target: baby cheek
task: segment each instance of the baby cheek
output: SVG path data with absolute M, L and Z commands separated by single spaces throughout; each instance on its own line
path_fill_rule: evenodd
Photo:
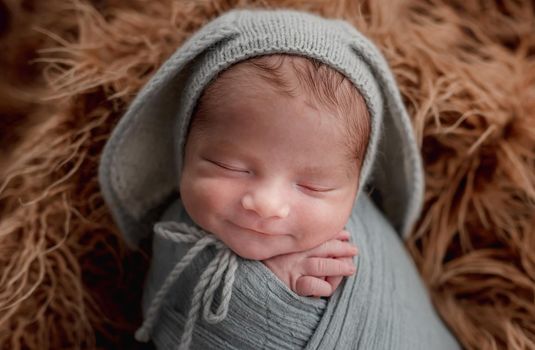
M 335 217 L 340 214 L 327 205 L 312 205 L 301 205 L 297 213 L 298 227 L 297 231 L 299 247 L 302 250 L 306 250 L 314 247 L 332 238 L 344 227 L 338 223 L 341 221 Z
M 206 181 L 200 180 L 196 180 L 191 182 L 190 187 L 186 190 L 192 200 L 197 206 L 201 206 L 207 209 L 212 209 L 217 202 L 216 200 L 218 196 L 216 192 L 217 189 L 212 187 L 210 183 Z
M 236 204 L 238 195 L 235 186 L 227 181 L 211 178 L 206 179 L 199 179 L 193 184 L 191 189 L 198 205 L 202 207 L 202 210 L 210 211 L 219 214 L 233 208 Z

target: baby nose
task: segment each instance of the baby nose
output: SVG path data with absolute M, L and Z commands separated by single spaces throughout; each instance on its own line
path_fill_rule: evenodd
M 251 210 L 257 213 L 262 218 L 286 218 L 289 214 L 290 208 L 288 204 L 283 200 L 283 196 L 281 194 L 277 194 L 273 191 L 268 191 L 265 190 L 248 193 L 242 198 L 241 203 L 246 210 Z

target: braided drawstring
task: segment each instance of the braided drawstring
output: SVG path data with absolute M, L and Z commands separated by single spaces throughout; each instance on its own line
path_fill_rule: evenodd
M 179 350 L 189 349 L 193 334 L 193 329 L 199 316 L 199 311 L 203 306 L 202 315 L 205 321 L 211 324 L 219 323 L 226 317 L 232 292 L 232 288 L 238 263 L 237 257 L 230 249 L 214 236 L 187 224 L 172 222 L 162 222 L 155 225 L 154 229 L 155 233 L 165 239 L 179 243 L 194 243 L 185 256 L 178 261 L 153 299 L 147 312 L 144 322 L 135 335 L 136 341 L 147 342 L 162 305 L 171 287 L 183 271 L 203 249 L 211 245 L 215 246 L 218 251 L 216 255 L 208 265 L 201 275 L 197 284 L 194 289 L 192 301 L 180 343 Z M 221 297 L 221 302 L 215 313 L 211 311 L 215 294 L 222 281 L 223 287 Z

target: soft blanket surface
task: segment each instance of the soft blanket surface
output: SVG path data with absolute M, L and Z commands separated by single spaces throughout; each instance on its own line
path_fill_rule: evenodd
M 185 38 L 208 20 L 229 9 L 246 6 L 286 6 L 348 20 L 376 42 L 391 65 L 412 119 L 425 162 L 427 188 L 424 214 L 408 244 L 437 307 L 464 347 L 471 349 L 526 348 L 535 347 L 535 220 L 535 61 L 535 13 L 530 1 L 469 2 L 457 1 L 368 1 L 315 3 L 294 1 L 208 1 L 204 2 L 160 1 L 32 1 L 4 0 L 0 2 L 0 39 L 2 70 L 0 77 L 0 286 L 0 345 L 13 349 L 135 348 L 131 335 L 140 321 L 139 301 L 147 261 L 143 254 L 127 251 L 103 202 L 97 185 L 96 169 L 102 147 L 115 123 L 137 91 Z
M 329 300 L 301 297 L 284 285 L 262 262 L 240 259 L 227 318 L 214 325 L 199 319 L 194 329 L 192 349 L 366 349 L 459 349 L 457 342 L 444 326 L 433 308 L 413 262 L 408 258 L 399 236 L 384 216 L 364 193 L 359 199 L 346 227 L 352 235 L 351 240 L 359 246 L 361 254 L 357 259 L 358 273 L 346 280 Z M 206 266 L 216 254 L 213 250 L 207 249 L 198 256 L 176 282 L 160 312 L 152 337 L 159 349 L 176 349 L 180 343 L 182 333 L 189 310 L 194 288 Z M 151 266 L 145 299 L 145 310 L 174 266 L 191 248 L 191 244 L 177 243 L 155 236 L 154 241 L 154 259 Z M 191 223 L 178 199 L 164 214 L 163 221 L 171 220 Z M 216 297 L 215 309 L 219 303 Z

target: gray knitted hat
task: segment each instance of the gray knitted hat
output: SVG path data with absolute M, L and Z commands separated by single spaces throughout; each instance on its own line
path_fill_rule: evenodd
M 408 116 L 388 65 L 376 47 L 360 33 L 345 21 L 325 19 L 311 14 L 287 10 L 234 10 L 217 18 L 199 30 L 172 55 L 139 93 L 112 134 L 104 150 L 99 171 L 99 177 L 104 197 L 127 241 L 134 246 L 144 237 L 152 232 L 151 226 L 171 197 L 177 193 L 182 164 L 182 153 L 192 112 L 204 88 L 225 69 L 238 62 L 255 56 L 280 53 L 299 55 L 319 60 L 346 76 L 357 88 L 364 98 L 371 117 L 371 136 L 362 169 L 359 194 L 365 184 L 371 185 L 381 199 L 378 205 L 396 230 L 402 235 L 407 234 L 419 214 L 423 196 L 423 178 L 421 161 Z

